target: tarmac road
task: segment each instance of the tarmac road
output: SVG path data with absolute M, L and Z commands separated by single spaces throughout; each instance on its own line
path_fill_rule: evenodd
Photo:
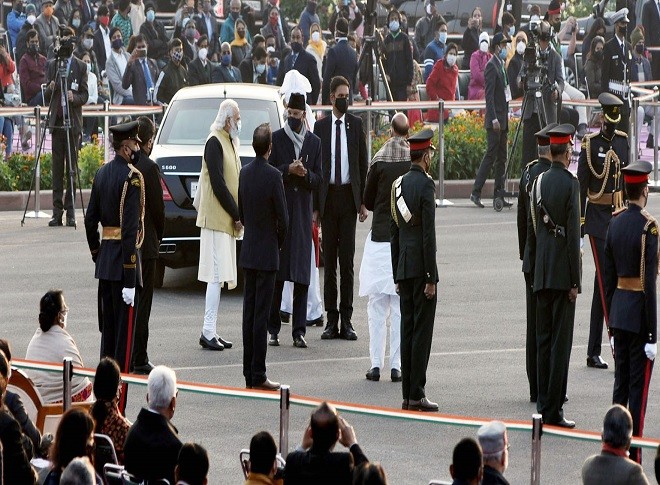
M 433 344 L 426 389 L 429 398 L 439 403 L 442 414 L 529 421 L 536 408 L 530 404 L 525 369 L 525 318 L 524 285 L 518 258 L 515 208 L 498 213 L 489 208 L 478 210 L 469 201 L 459 200 L 454 207 L 437 210 L 436 217 L 440 283 Z M 0 336 L 10 337 L 15 357 L 23 357 L 29 340 L 36 329 L 39 299 L 48 288 L 63 287 L 70 310 L 68 331 L 75 337 L 87 367 L 94 367 L 98 361 L 99 337 L 96 314 L 96 283 L 82 224 L 82 214 L 78 213 L 79 229 L 46 227 L 47 220 L 29 220 L 21 229 L 19 212 L 0 212 Z M 220 352 L 203 351 L 198 344 L 203 314 L 205 286 L 196 280 L 196 267 L 183 270 L 166 270 L 164 289 L 156 290 L 150 328 L 149 358 L 155 363 L 174 367 L 180 379 L 242 388 L 241 293 L 222 292 L 219 334 L 234 342 L 234 348 Z M 310 328 L 307 333 L 308 349 L 293 349 L 287 325 L 280 334 L 281 348 L 268 347 L 268 377 L 290 385 L 293 393 L 325 399 L 401 408 L 400 384 L 391 383 L 386 369 L 380 382 L 367 382 L 364 375 L 369 368 L 366 299 L 357 297 L 358 272 L 365 239 L 370 226 L 358 223 L 355 264 L 356 284 L 353 322 L 360 339 L 355 342 L 320 340 L 321 328 Z M 211 484 L 242 483 L 238 454 L 254 433 L 265 428 L 277 437 L 279 424 L 278 403 L 180 392 L 173 421 L 183 441 L 198 441 L 208 449 L 211 463 L 210 480 Z M 370 460 L 382 462 L 391 484 L 427 484 L 431 478 L 448 479 L 452 448 L 462 436 L 476 436 L 476 429 L 366 416 L 346 413 L 347 420 L 354 425 L 359 442 Z M 585 362 L 594 267 L 588 248 L 584 260 L 583 292 L 578 298 L 568 393 L 571 399 L 565 406 L 566 418 L 575 420 L 579 429 L 601 431 L 602 419 L 612 400 L 613 362 L 603 338 L 603 356 L 611 365 L 607 371 L 588 369 Z M 548 484 L 579 484 L 582 461 L 600 450 L 599 444 L 547 436 L 543 439 L 542 482 Z M 529 482 L 531 433 L 518 431 L 510 433 L 510 464 L 505 476 L 514 484 Z M 649 437 L 660 438 L 659 377 L 652 380 L 644 434 Z M 291 406 L 290 450 L 299 444 L 311 408 Z M 127 416 L 133 421 L 145 400 L 145 387 L 130 386 Z M 645 451 L 644 469 L 653 484 L 653 451 Z M 650 213 L 660 215 L 660 195 L 652 194 L 649 201 Z

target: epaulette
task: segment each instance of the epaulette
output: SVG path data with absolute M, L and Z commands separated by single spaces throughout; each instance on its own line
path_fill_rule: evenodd
M 625 206 L 621 208 L 613 212 L 612 211 L 612 216 L 615 217 L 619 215 L 627 210 L 627 206 L 626 208 Z
M 524 169 L 529 169 L 537 163 L 539 162 L 539 159 L 535 159 L 529 162 L 528 162 Z
M 619 130 L 615 130 L 615 134 L 623 137 L 628 138 L 628 134 L 626 132 Z
M 658 234 L 658 226 L 657 221 L 645 208 L 639 212 L 646 218 L 647 222 L 645 226 L 645 230 L 649 229 L 648 230 L 652 235 L 657 236 Z
M 583 143 L 587 140 L 589 140 L 600 135 L 602 133 L 599 131 L 597 132 L 590 132 L 584 135 L 582 142 Z

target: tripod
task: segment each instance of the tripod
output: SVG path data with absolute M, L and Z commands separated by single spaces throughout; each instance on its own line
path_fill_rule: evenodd
M 82 192 L 80 173 L 76 163 L 74 168 L 72 143 L 71 139 L 73 135 L 70 116 L 70 110 L 68 96 L 68 76 L 67 69 L 70 57 L 58 57 L 56 59 L 57 64 L 56 75 L 60 91 L 59 101 L 55 94 L 55 87 L 53 87 L 47 118 L 48 122 L 43 125 L 39 145 L 36 152 L 32 178 L 24 212 L 21 222 L 21 226 L 24 226 L 27 210 L 40 161 L 46 133 L 47 124 L 50 124 L 51 132 L 55 129 L 63 129 L 66 137 L 66 155 L 68 175 L 69 180 L 65 202 L 68 196 L 72 203 L 72 216 L 74 223 L 74 228 L 77 229 L 77 224 L 75 216 L 75 180 L 74 169 L 78 179 L 78 186 L 80 193 L 81 205 L 84 217 L 85 213 Z M 57 115 L 58 100 L 62 111 L 62 127 L 55 126 L 55 118 Z
M 365 85 L 368 85 L 371 91 L 371 98 L 378 101 L 380 87 L 378 81 L 380 75 L 383 80 L 386 100 L 393 100 L 390 88 L 380 54 L 377 38 L 373 35 L 363 37 L 364 44 L 358 60 L 358 72 L 367 72 L 366 79 L 363 79 Z

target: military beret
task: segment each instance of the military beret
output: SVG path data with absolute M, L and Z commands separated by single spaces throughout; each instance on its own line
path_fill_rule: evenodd
M 552 129 L 548 131 L 548 136 L 549 134 L 551 144 L 564 144 L 572 142 L 572 138 L 575 132 L 575 126 L 568 124 L 561 124 Z
M 607 121 L 614 123 L 618 123 L 621 119 L 621 107 L 623 106 L 623 102 L 619 98 L 612 94 L 607 92 L 599 94 L 598 100 L 601 105 L 603 109 L 603 113 Z
M 141 141 L 138 136 L 138 121 L 130 121 L 132 122 L 124 123 L 112 126 L 109 129 L 113 137 L 113 143 L 119 143 L 126 140 L 134 140 L 139 142 Z
M 538 145 L 543 146 L 550 145 L 550 137 L 547 133 L 559 125 L 556 123 L 551 123 L 536 133 L 535 134 L 537 141 Z
M 649 175 L 653 168 L 652 164 L 649 161 L 639 160 L 621 169 L 626 184 L 644 184 L 648 183 Z
M 429 149 L 435 150 L 435 147 L 432 145 L 431 140 L 434 134 L 432 129 L 426 128 L 412 136 L 408 138 L 411 153 L 413 151 Z
M 492 455 L 504 451 L 507 446 L 507 436 L 506 427 L 502 421 L 492 421 L 480 427 L 478 431 L 478 440 L 484 455 Z

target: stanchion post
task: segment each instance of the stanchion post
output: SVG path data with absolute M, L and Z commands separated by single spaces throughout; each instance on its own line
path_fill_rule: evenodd
M 36 170 L 35 177 L 35 206 L 34 211 L 36 217 L 39 217 L 40 207 L 40 177 L 41 167 L 40 160 L 37 160 Z M 35 148 L 37 152 L 41 144 L 41 106 L 37 105 L 34 110 L 35 116 L 35 131 L 36 129 Z
M 438 141 L 438 176 L 437 197 L 439 199 L 441 206 L 444 198 L 444 100 L 440 99 L 438 103 L 439 104 Z
M 105 111 L 104 120 L 104 162 L 108 163 L 109 159 L 109 110 L 110 104 L 107 99 L 104 103 L 104 113 Z
M 633 98 L 632 103 L 632 111 L 630 119 L 630 130 L 629 136 L 631 141 L 630 144 L 630 151 L 629 160 L 633 163 L 637 161 L 638 157 L 638 144 L 637 129 L 638 123 L 637 114 L 639 106 L 639 101 L 637 98 Z
M 538 414 L 532 414 L 532 442 L 531 465 L 531 479 L 530 481 L 531 485 L 540 485 L 541 461 L 541 449 L 542 423 L 542 415 Z
M 656 128 L 657 124 L 658 109 L 657 104 L 660 100 L 658 97 L 659 90 L 658 86 L 654 86 L 654 103 L 653 110 L 654 114 L 652 122 L 653 146 L 653 156 L 654 164 L 653 168 L 654 178 L 654 186 L 657 187 L 658 185 L 658 145 L 660 141 L 656 136 L 657 132 Z
M 66 356 L 63 360 L 63 411 L 65 412 L 71 408 L 72 402 L 72 379 L 73 371 L 72 358 Z
M 282 385 L 280 389 L 280 425 L 279 446 L 281 455 L 285 460 L 288 453 L 289 420 L 290 404 L 290 385 Z
M 367 152 L 369 162 L 372 158 L 372 133 L 373 129 L 372 122 L 372 112 L 367 109 L 367 125 L 366 129 L 367 133 Z M 369 96 L 366 100 L 366 106 L 368 107 L 372 105 L 372 100 Z

